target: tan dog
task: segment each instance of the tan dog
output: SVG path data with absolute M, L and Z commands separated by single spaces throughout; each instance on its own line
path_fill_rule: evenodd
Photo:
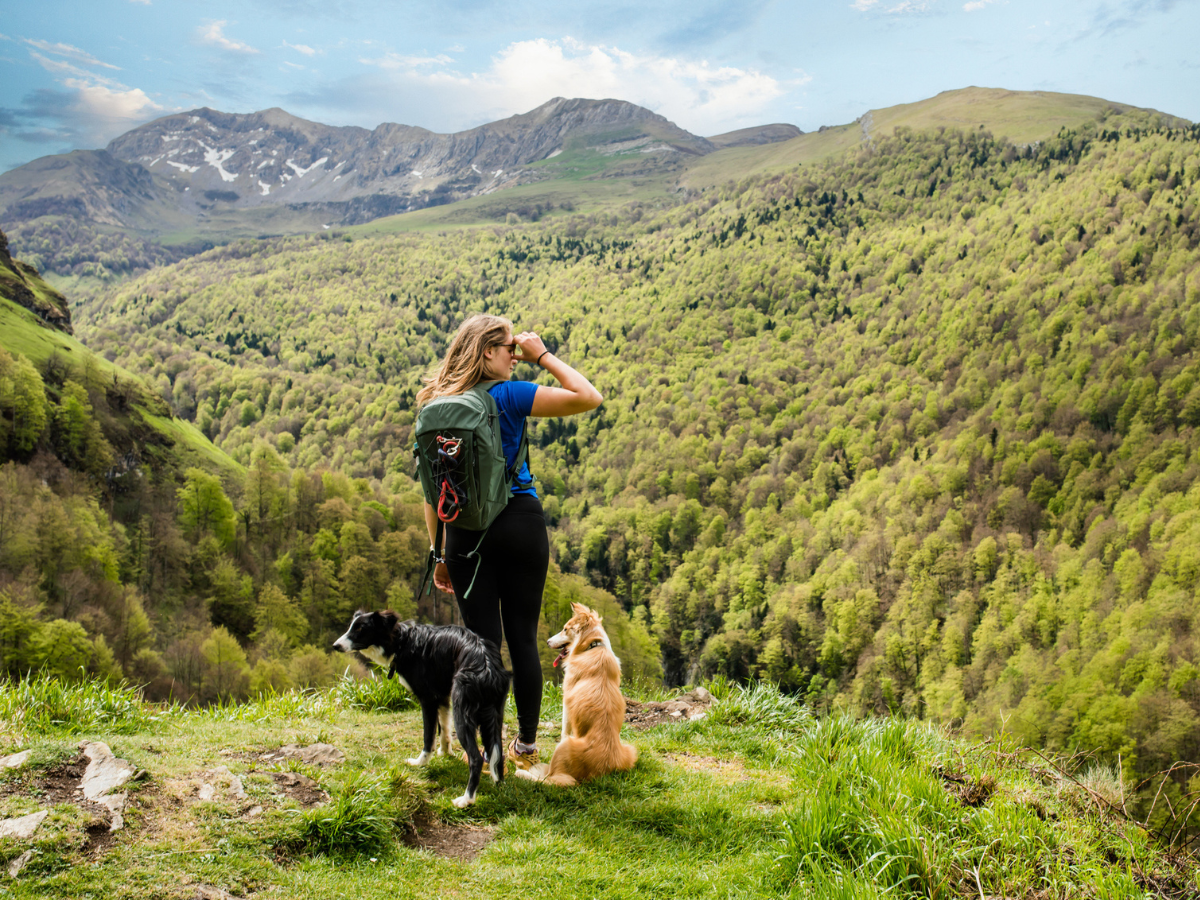
M 620 741 L 620 729 L 624 720 L 625 702 L 620 689 L 620 662 L 613 652 L 599 615 L 584 605 L 572 603 L 573 615 L 561 632 L 548 640 L 550 647 L 561 651 L 556 663 L 564 666 L 562 735 L 549 764 L 540 764 L 527 770 L 516 769 L 517 776 L 561 786 L 570 786 L 615 771 L 624 771 L 633 767 L 638 756 L 636 748 Z

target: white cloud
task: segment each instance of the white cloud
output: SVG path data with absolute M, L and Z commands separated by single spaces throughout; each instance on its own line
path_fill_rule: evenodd
M 130 0 L 130 2 L 149 6 L 151 4 L 151 0 Z
M 45 69 L 53 74 L 74 77 L 109 85 L 119 85 L 111 78 L 94 73 L 65 60 L 52 59 L 35 51 L 29 51 L 29 55 Z
M 224 27 L 228 24 L 228 20 L 215 20 L 198 29 L 200 42 L 212 45 L 229 52 L 244 54 L 258 54 L 260 51 L 246 43 L 229 38 L 223 33 Z
M 67 88 L 76 91 L 75 109 L 79 114 L 94 122 L 128 127 L 134 123 L 146 119 L 150 114 L 162 111 L 163 107 L 154 102 L 139 88 L 115 90 L 103 85 L 89 83 L 76 79 L 65 79 L 62 83 Z
M 164 112 L 164 108 L 152 100 L 143 90 L 122 84 L 105 71 L 119 68 L 102 61 L 72 45 L 25 39 L 30 57 L 54 77 L 58 87 L 36 89 L 26 99 L 23 107 L 15 112 L 24 125 L 13 133 L 18 139 L 40 143 L 65 142 L 72 146 L 101 146 L 113 138 L 157 114 Z
M 100 61 L 87 52 L 68 44 L 58 43 L 52 44 L 43 40 L 27 39 L 26 43 L 44 52 L 63 57 L 87 66 L 96 66 L 118 71 L 120 67 Z
M 284 40 L 283 45 L 307 56 L 311 56 L 315 55 L 317 51 L 313 48 L 309 46 L 300 44 L 294 45 Z
M 971 0 L 971 2 L 965 3 L 963 7 L 964 11 L 971 12 L 981 10 L 996 1 L 994 0 Z
M 695 134 L 716 134 L 760 121 L 760 110 L 785 93 L 787 85 L 757 70 L 726 66 L 713 66 L 706 62 L 633 53 L 613 47 L 585 44 L 566 38 L 560 41 L 541 39 L 512 43 L 493 59 L 488 70 L 466 74 L 452 69 L 449 57 L 408 57 L 390 53 L 381 59 L 362 61 L 387 71 L 400 85 L 424 88 L 430 102 L 464 110 L 478 122 L 529 111 L 555 96 L 627 100 L 659 113 Z M 811 80 L 805 75 L 797 83 Z

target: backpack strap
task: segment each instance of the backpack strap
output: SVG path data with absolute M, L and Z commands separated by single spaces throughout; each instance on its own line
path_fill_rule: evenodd
M 516 477 L 524 463 L 527 462 L 529 445 L 527 432 L 528 426 L 527 417 L 524 418 L 519 446 L 513 463 L 506 471 L 506 479 L 510 492 L 516 481 Z M 490 393 L 490 388 L 506 382 L 499 380 L 480 381 L 469 390 L 479 390 L 487 396 L 487 402 L 496 409 L 496 415 L 498 419 L 499 411 L 495 399 Z
M 436 564 L 434 559 L 444 559 L 443 540 L 445 527 L 443 521 L 438 517 L 435 533 L 434 544 L 431 546 L 427 560 L 427 564 L 417 596 L 419 598 L 428 591 L 432 593 L 433 583 L 431 577 Z

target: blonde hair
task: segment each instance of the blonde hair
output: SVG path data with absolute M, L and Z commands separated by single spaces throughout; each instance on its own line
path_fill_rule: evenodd
M 485 351 L 490 348 L 504 344 L 508 339 L 512 325 L 511 321 L 503 317 L 485 314 L 477 314 L 467 319 L 457 331 L 445 356 L 436 370 L 424 378 L 425 386 L 417 393 L 416 402 L 418 407 L 436 398 L 462 393 L 487 378 Z

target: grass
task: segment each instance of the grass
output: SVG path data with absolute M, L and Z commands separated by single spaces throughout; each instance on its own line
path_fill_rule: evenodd
M 305 810 L 290 809 L 286 811 L 297 821 L 296 835 L 292 845 L 308 852 L 343 858 L 374 854 L 386 855 L 395 849 L 396 837 L 423 804 L 419 790 L 411 781 L 407 773 L 393 767 L 377 776 L 362 770 L 352 772 L 333 792 L 328 804 Z
M 182 466 L 193 465 L 234 475 L 242 475 L 245 469 L 216 447 L 191 423 L 154 412 L 154 409 L 166 410 L 165 404 L 153 396 L 138 377 L 93 352 L 73 336 L 46 326 L 30 312 L 5 297 L 0 296 L 0 345 L 10 352 L 21 353 L 41 370 L 51 357 L 56 357 L 68 367 L 71 378 L 91 384 L 110 385 L 116 383 L 135 386 L 129 414 L 119 414 L 136 427 L 138 419 L 168 439 Z
M 43 679 L 0 691 L 0 754 L 33 748 L 31 770 L 0 775 L 0 818 L 33 811 L 39 780 L 73 754 L 80 735 L 100 738 L 151 777 L 133 787 L 126 828 L 105 848 L 89 848 L 88 818 L 70 804 L 59 804 L 32 845 L 0 839 L 0 871 L 30 845 L 37 851 L 25 873 L 0 885 L 0 895 L 27 898 L 158 897 L 164 884 L 204 884 L 241 896 L 390 898 L 395 896 L 585 898 L 668 897 L 1141 897 L 1155 872 L 1182 890 L 1188 886 L 1135 826 L 1103 813 L 1012 753 L 964 745 L 918 722 L 813 716 L 804 706 L 767 685 L 711 684 L 718 701 L 704 719 L 671 723 L 623 736 L 641 751 L 636 768 L 565 791 L 511 777 L 498 786 L 485 778 L 475 806 L 459 811 L 449 801 L 461 793 L 467 770 L 458 755 L 435 759 L 421 771 L 402 764 L 419 746 L 420 716 L 393 681 L 343 682 L 326 691 L 290 693 L 206 710 L 131 710 L 135 697 L 128 689 L 53 688 Z M 491 840 L 475 860 L 452 859 L 406 845 L 414 828 L 436 822 L 449 835 L 489 833 Z M 345 763 L 324 770 L 270 760 L 272 749 L 321 740 L 344 751 Z M 297 771 L 317 780 L 331 799 L 311 809 L 279 796 L 274 781 L 279 771 Z M 242 779 L 248 798 L 196 801 L 198 778 L 223 764 Z M 45 701 L 59 709 L 33 731 L 20 705 Z M 541 717 L 556 722 L 562 695 L 548 685 Z M 1090 782 L 1114 790 L 1115 773 L 1097 771 Z M 551 728 L 540 736 L 548 749 L 556 736 Z M 640 699 L 662 696 L 651 688 Z
M 185 420 L 156 414 L 144 410 L 140 413 L 145 423 L 170 440 L 174 451 L 184 465 L 197 465 L 209 471 L 216 471 L 240 477 L 245 474 L 245 467 L 219 449 L 193 424 Z
M 15 682 L 0 682 L 0 720 L 10 732 L 9 739 L 18 742 L 28 736 L 56 734 L 74 735 L 101 731 L 114 734 L 128 734 L 149 729 L 163 714 L 142 703 L 139 693 L 133 688 L 125 685 L 114 687 L 97 681 L 65 682 L 45 674 L 37 674 Z

